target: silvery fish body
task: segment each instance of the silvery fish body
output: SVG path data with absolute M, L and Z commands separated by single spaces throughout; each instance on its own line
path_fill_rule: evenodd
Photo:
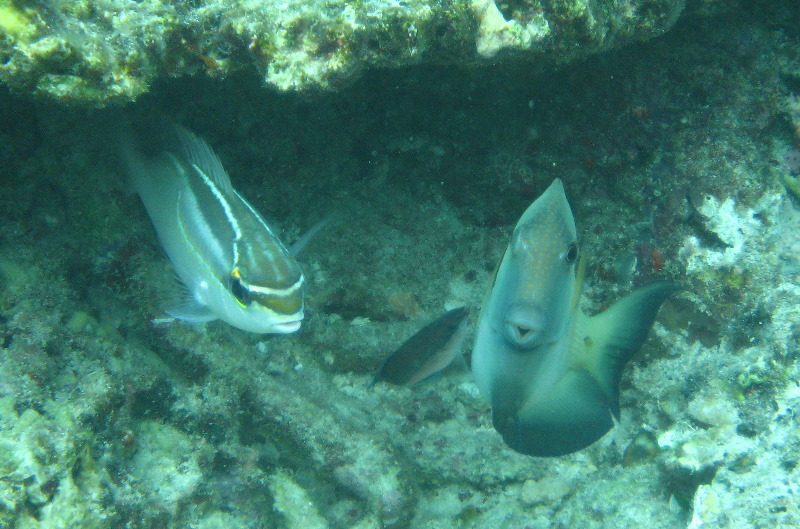
M 472 368 L 478 387 L 491 403 L 495 428 L 511 448 L 526 455 L 555 456 L 580 450 L 603 436 L 613 425 L 613 418 L 619 414 L 618 385 L 624 365 L 640 347 L 649 332 L 662 301 L 680 287 L 671 281 L 656 281 L 624 297 L 604 312 L 592 317 L 585 316 L 578 308 L 583 272 L 574 221 L 561 181 L 557 179 L 524 213 L 516 226 L 479 316 L 472 359 Z
M 155 227 L 161 243 L 176 273 L 188 291 L 187 299 L 167 311 L 172 317 L 192 322 L 202 322 L 220 319 L 237 328 L 255 333 L 292 333 L 300 327 L 304 306 L 304 278 L 297 262 L 254 208 L 234 189 L 220 161 L 204 141 L 185 129 L 175 126 L 168 132 L 166 144 L 154 154 L 145 154 L 133 147 L 131 138 L 123 138 L 122 150 L 132 186 L 140 196 Z

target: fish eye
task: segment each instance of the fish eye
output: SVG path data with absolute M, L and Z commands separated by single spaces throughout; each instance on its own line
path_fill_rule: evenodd
M 578 256 L 578 248 L 577 243 L 571 242 L 569 245 L 565 254 L 565 259 L 568 264 L 571 264 L 575 262 Z
M 247 306 L 250 302 L 250 293 L 248 288 L 242 281 L 241 275 L 238 269 L 232 272 L 230 289 L 232 294 L 242 306 Z

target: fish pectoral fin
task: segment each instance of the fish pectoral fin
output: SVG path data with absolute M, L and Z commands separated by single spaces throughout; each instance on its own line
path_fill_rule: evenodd
M 219 318 L 206 306 L 193 299 L 188 299 L 165 311 L 174 318 L 191 323 L 206 323 Z
M 613 405 L 612 410 L 615 416 L 619 415 L 618 397 L 619 391 L 618 386 L 625 365 L 640 348 L 647 337 L 662 303 L 672 294 L 682 289 L 681 285 L 672 281 L 657 281 L 648 284 L 626 295 L 602 313 L 587 319 L 578 347 L 585 347 L 582 355 L 586 360 L 586 368 L 596 378 L 599 385 L 608 396 Z
M 172 281 L 165 284 L 163 289 L 159 294 L 159 298 L 158 305 L 170 316 L 176 319 L 192 323 L 204 323 L 218 319 L 218 316 L 214 315 L 207 306 L 197 301 L 192 291 L 173 271 Z
M 584 369 L 568 369 L 552 389 L 535 402 L 529 402 L 518 407 L 509 402 L 499 402 L 505 398 L 502 393 L 493 396 L 493 421 L 495 429 L 500 433 L 508 446 L 523 454 L 540 457 L 552 457 L 568 454 L 589 446 L 611 429 L 614 425 L 608 397 L 592 375 Z

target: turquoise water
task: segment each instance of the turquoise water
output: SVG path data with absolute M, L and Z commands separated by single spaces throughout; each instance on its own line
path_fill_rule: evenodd
M 732 11 L 686 11 L 672 29 L 655 39 L 556 66 L 518 55 L 461 64 L 436 59 L 405 67 L 362 69 L 332 90 L 278 92 L 261 70 L 226 68 L 202 59 L 192 75 L 174 76 L 163 64 L 128 104 L 111 97 L 103 110 L 8 79 L 0 90 L 0 528 L 641 528 L 718 528 L 797 527 L 798 521 L 798 345 L 800 313 L 800 217 L 792 152 L 800 146 L 800 16 L 793 2 L 768 2 Z M 530 458 L 505 447 L 468 367 L 476 315 L 521 212 L 557 177 L 563 179 L 587 267 L 582 311 L 596 314 L 631 290 L 656 279 L 676 279 L 688 288 L 665 304 L 649 338 L 621 376 L 619 424 L 587 449 L 557 458 Z M 327 214 L 333 219 L 298 258 L 307 280 L 306 315 L 299 333 L 278 336 L 249 334 L 217 321 L 196 326 L 164 317 L 165 300 L 174 292 L 174 277 L 141 201 L 129 192 L 112 133 L 121 116 L 169 119 L 197 133 L 217 152 L 234 185 L 289 245 Z M 439 377 L 409 388 L 370 383 L 383 360 L 419 329 L 449 309 L 464 305 L 473 311 L 463 355 Z M 10 3 L 0 2 L 0 21 L 7 37 L 14 35 L 5 10 Z M 58 71 L 69 71 L 72 55 L 64 51 Z

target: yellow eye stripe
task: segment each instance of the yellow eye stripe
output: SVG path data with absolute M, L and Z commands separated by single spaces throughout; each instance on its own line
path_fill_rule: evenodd
M 229 256 L 230 263 L 233 267 L 229 277 L 246 290 L 247 296 L 238 296 L 232 291 L 238 305 L 245 308 L 255 302 L 270 312 L 277 314 L 286 314 L 302 309 L 302 289 L 304 278 L 271 230 L 252 207 L 235 191 L 227 195 L 214 179 L 205 174 L 200 166 L 193 164 L 194 173 L 200 178 L 196 182 L 210 194 L 211 202 L 219 206 L 217 223 L 213 223 L 220 235 L 216 236 L 209 230 L 212 236 L 217 239 L 217 245 L 225 244 L 223 238 L 232 237 Z M 254 278 L 245 276 L 240 265 L 243 261 L 249 261 L 249 266 L 244 262 L 246 269 L 258 270 L 262 268 L 282 272 L 272 278 L 277 286 L 255 285 L 249 282 Z M 252 256 L 260 256 L 266 261 L 252 262 Z M 286 285 L 286 279 L 292 279 L 292 275 L 296 276 L 295 280 Z M 257 228 L 261 235 L 254 233 L 252 228 Z M 221 231 L 224 225 L 231 231 Z M 243 238 L 246 226 L 248 237 Z M 241 219 L 236 215 L 243 215 Z
M 162 245 L 187 293 L 168 312 L 178 318 L 197 323 L 220 319 L 242 330 L 259 333 L 290 333 L 296 331 L 303 318 L 304 279 L 298 263 L 257 212 L 233 187 L 219 159 L 203 140 L 178 125 L 163 135 L 164 147 L 161 152 L 141 151 L 133 133 L 122 138 L 122 154 L 132 185 L 140 196 L 155 227 Z

